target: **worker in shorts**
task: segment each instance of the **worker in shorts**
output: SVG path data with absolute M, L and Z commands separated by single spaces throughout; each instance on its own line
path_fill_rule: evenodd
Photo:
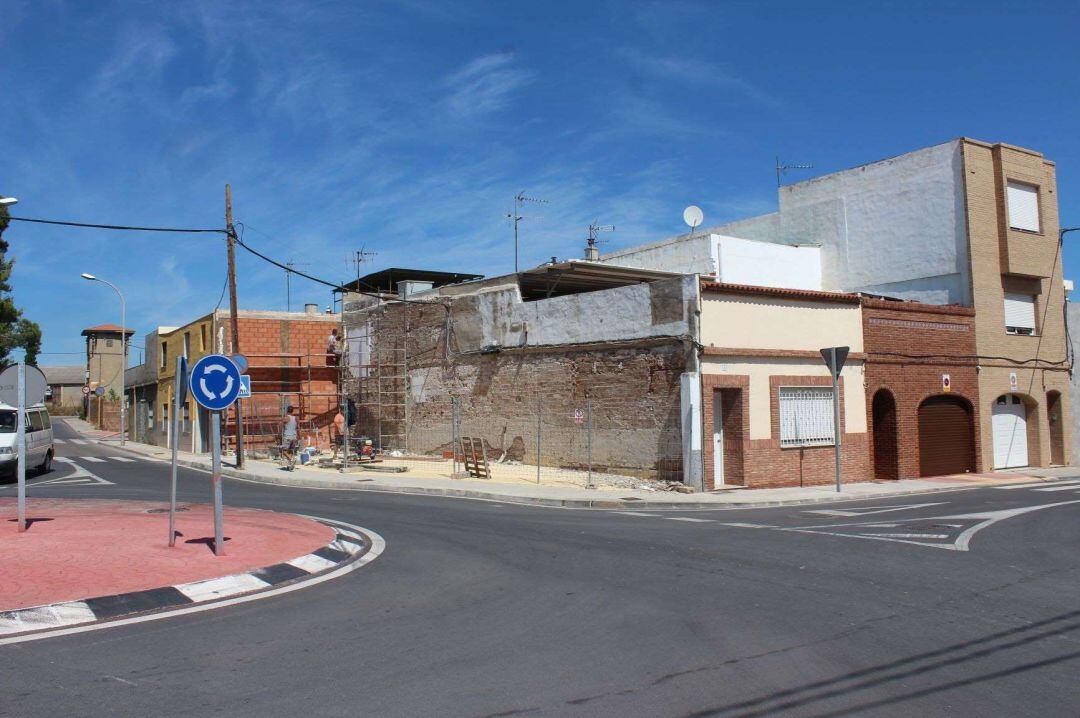
M 294 467 L 298 436 L 298 425 L 294 407 L 290 405 L 287 408 L 282 431 L 282 456 L 286 470 L 292 471 Z

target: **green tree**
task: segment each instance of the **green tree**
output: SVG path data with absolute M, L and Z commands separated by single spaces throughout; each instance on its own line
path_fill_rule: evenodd
M 15 262 L 14 258 L 8 260 L 7 253 L 9 246 L 3 235 L 9 224 L 9 214 L 6 205 L 0 205 L 0 364 L 8 362 L 11 350 L 21 348 L 25 350 L 25 361 L 29 364 L 35 364 L 41 347 L 42 335 L 41 330 L 37 323 L 23 317 L 22 312 L 14 303 L 10 279 Z

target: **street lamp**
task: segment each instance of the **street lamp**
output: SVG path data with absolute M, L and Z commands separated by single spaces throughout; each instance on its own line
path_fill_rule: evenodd
M 10 206 L 18 203 L 18 199 L 13 197 L 0 197 L 0 205 L 6 206 Z
M 81 273 L 81 277 L 89 281 L 96 281 L 105 284 L 113 289 L 121 300 L 121 349 L 122 359 L 120 375 L 121 381 L 120 432 L 120 445 L 124 446 L 126 442 L 126 401 L 125 374 L 127 366 L 126 337 L 126 303 L 123 295 L 117 287 L 112 283 L 88 273 Z

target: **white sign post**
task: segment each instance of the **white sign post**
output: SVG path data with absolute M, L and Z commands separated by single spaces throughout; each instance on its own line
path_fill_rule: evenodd
M 221 355 L 207 355 L 197 361 L 190 371 L 189 389 L 197 402 L 211 412 L 212 486 L 212 501 L 214 508 L 214 553 L 219 556 L 224 554 L 223 515 L 221 476 L 221 413 L 236 401 L 241 389 L 241 374 L 236 364 L 229 357 Z
M 17 466 L 18 496 L 17 500 L 18 532 L 26 532 L 26 493 L 25 474 L 26 470 L 25 409 L 26 398 L 25 383 L 26 376 L 24 362 L 19 362 L 17 366 L 17 434 Z
M 171 459 L 170 503 L 169 520 L 169 539 L 168 544 L 171 548 L 175 545 L 176 532 L 175 528 L 176 498 L 178 463 L 179 423 L 179 415 L 182 404 L 186 402 L 187 386 L 187 362 L 186 357 L 180 355 L 177 359 L 177 367 L 175 380 L 172 424 Z
M 830 372 L 832 380 L 833 398 L 834 442 L 836 491 L 840 493 L 842 484 L 841 471 L 841 435 L 839 389 L 839 378 L 850 349 L 845 346 L 824 348 L 820 350 L 823 359 Z

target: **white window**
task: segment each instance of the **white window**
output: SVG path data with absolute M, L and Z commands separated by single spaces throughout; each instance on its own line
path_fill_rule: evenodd
M 154 409 L 154 401 L 147 401 L 147 429 L 153 429 L 155 424 Z
M 1031 335 L 1035 334 L 1035 297 L 1031 295 L 1006 292 L 1004 298 L 1004 308 L 1006 332 L 1010 334 Z
M 1007 185 L 1007 199 L 1010 227 L 1017 229 L 1035 232 L 1040 232 L 1040 226 L 1038 188 L 1032 185 L 1009 181 Z
M 779 392 L 780 442 L 782 447 L 830 445 L 834 443 L 833 393 L 831 387 L 780 387 Z
M 168 431 L 168 404 L 164 403 L 162 406 L 161 419 L 161 429 L 164 433 Z

